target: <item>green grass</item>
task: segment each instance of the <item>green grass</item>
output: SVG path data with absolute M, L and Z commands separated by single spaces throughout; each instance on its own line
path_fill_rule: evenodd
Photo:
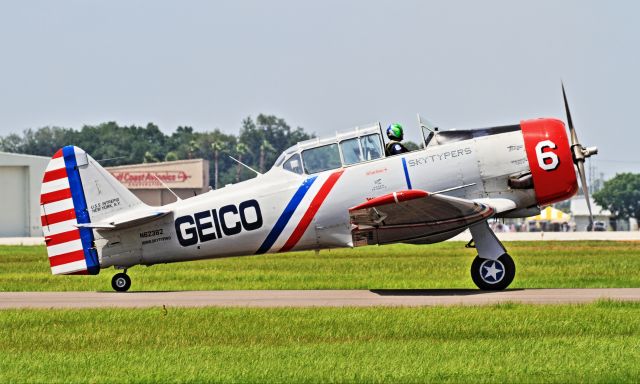
M 361 289 L 384 288 L 475 288 L 469 275 L 469 268 L 475 252 L 457 241 L 425 246 L 397 245 L 313 252 L 305 252 L 221 259 L 132 268 L 129 272 L 133 281 L 132 290 L 284 289 Z M 517 273 L 512 288 L 580 287 L 640 287 L 640 242 L 589 241 L 563 242 L 515 242 L 504 244 L 516 261 Z M 51 276 L 45 247 L 1 246 L 0 251 L 0 291 L 42 291 L 111 290 L 110 280 L 114 273 L 113 269 L 103 270 L 99 276 Z
M 510 304 L 482 307 L 249 309 L 233 308 L 177 309 L 172 308 L 87 310 L 0 310 L 0 382 L 194 382 L 211 381 L 244 382 L 554 382 L 638 382 L 640 378 L 640 303 L 603 302 L 586 305 L 533 306 Z
M 587 305 L 532 306 L 515 304 L 480 307 L 370 308 L 258 308 L 27 310 L 0 310 L 0 382 L 214 382 L 530 382 L 640 382 L 640 303 L 600 302 Z M 475 252 L 458 243 L 443 243 L 430 246 L 401 245 L 235 258 L 132 268 L 133 290 L 379 288 L 473 288 L 468 270 Z M 640 287 L 640 242 L 516 242 L 506 244 L 519 267 L 513 287 Z M 51 276 L 44 247 L 0 247 L 0 291 L 111 290 L 109 280 L 115 271 L 106 269 L 98 276 Z

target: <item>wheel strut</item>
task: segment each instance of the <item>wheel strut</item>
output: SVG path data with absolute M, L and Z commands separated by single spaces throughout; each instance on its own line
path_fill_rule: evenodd
M 488 225 L 487 221 L 483 221 L 469 227 L 471 233 L 473 238 L 466 246 L 468 248 L 472 247 L 477 249 L 478 254 L 471 265 L 471 277 L 475 284 L 482 290 L 502 290 L 508 287 L 515 277 L 515 264 L 500 241 Z

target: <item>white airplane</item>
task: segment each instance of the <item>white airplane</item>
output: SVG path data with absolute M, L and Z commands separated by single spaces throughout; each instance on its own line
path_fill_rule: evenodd
M 52 274 L 98 274 L 100 270 L 110 267 L 124 271 L 114 275 L 111 286 L 117 291 L 127 291 L 132 284 L 126 270 L 134 266 L 223 257 L 396 243 L 426 244 L 444 241 L 469 228 L 472 238 L 468 245 L 476 248 L 478 254 L 471 265 L 471 276 L 475 284 L 482 290 L 501 290 L 509 286 L 515 275 L 515 264 L 487 224 L 487 219 L 528 217 L 539 213 L 541 207 L 570 198 L 578 189 L 575 164 L 586 194 L 584 159 L 598 152 L 595 147 L 586 148 L 579 144 L 562 88 L 570 133 L 570 142 L 563 122 L 555 119 L 526 120 L 514 125 L 472 130 L 439 131 L 418 118 L 424 144 L 422 149 L 395 156 L 384 156 L 384 137 L 380 124 L 327 138 L 305 141 L 284 151 L 269 171 L 252 179 L 159 207 L 144 204 L 79 147 L 65 146 L 54 155 L 45 172 L 41 192 L 41 218 Z

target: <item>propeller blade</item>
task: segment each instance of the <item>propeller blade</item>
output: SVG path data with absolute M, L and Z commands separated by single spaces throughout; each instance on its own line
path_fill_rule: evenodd
M 594 221 L 592 209 L 590 201 L 589 191 L 586 179 L 586 175 L 584 165 L 585 159 L 598 153 L 597 148 L 593 147 L 585 148 L 579 143 L 576 131 L 572 119 L 569 107 L 565 89 L 563 82 L 561 82 L 562 91 L 567 121 L 570 133 L 571 149 L 573 156 L 573 161 L 577 168 L 580 177 L 582 190 L 589 212 L 589 219 L 591 231 L 594 231 Z
M 586 201 L 589 213 L 589 219 L 591 231 L 595 230 L 594 229 L 594 221 L 591 204 L 590 203 L 589 191 L 587 183 L 584 165 L 584 161 L 578 161 L 577 164 L 578 171 L 581 181 L 581 185 L 584 197 Z
M 561 83 L 562 91 L 563 95 L 565 111 L 566 113 L 569 130 L 570 131 L 571 143 L 572 146 L 578 144 L 579 144 L 577 136 L 575 129 L 573 125 L 572 119 L 569 107 L 565 90 L 564 85 L 561 81 Z

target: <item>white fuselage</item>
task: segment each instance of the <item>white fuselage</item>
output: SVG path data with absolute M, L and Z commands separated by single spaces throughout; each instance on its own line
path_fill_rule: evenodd
M 164 206 L 172 212 L 159 219 L 136 227 L 115 231 L 95 230 L 95 241 L 102 268 L 112 266 L 127 267 L 138 264 L 147 265 L 198 259 L 246 255 L 261 253 L 344 247 L 353 247 L 348 209 L 374 197 L 402 190 L 417 189 L 470 199 L 507 197 L 517 203 L 518 208 L 525 208 L 536 204 L 533 189 L 513 190 L 507 186 L 507 177 L 529 171 L 522 132 L 516 131 L 439 145 L 431 145 L 426 149 L 366 162 L 313 175 L 300 175 L 275 167 L 259 177 Z

